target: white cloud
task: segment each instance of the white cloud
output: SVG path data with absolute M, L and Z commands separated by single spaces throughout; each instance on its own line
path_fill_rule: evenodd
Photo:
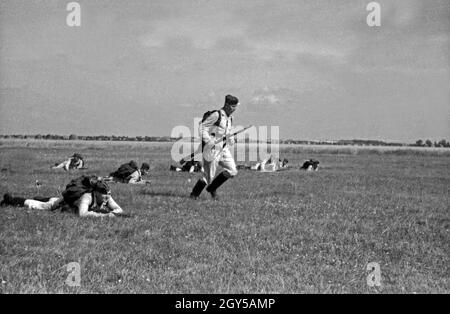
M 239 47 L 245 50 L 259 60 L 272 60 L 281 57 L 293 60 L 302 55 L 310 55 L 321 58 L 325 58 L 342 63 L 351 50 L 349 41 L 336 40 L 333 30 L 324 38 L 311 37 L 310 30 L 299 30 L 297 26 L 288 25 L 294 29 L 286 29 L 283 20 L 272 20 L 270 32 L 261 34 L 266 26 L 257 24 L 261 20 L 242 19 L 242 13 L 231 10 L 222 10 L 197 7 L 198 12 L 187 11 L 180 15 L 174 16 L 164 20 L 156 20 L 151 22 L 149 26 L 150 30 L 144 35 L 139 38 L 142 45 L 149 48 L 166 48 L 171 42 L 188 43 L 197 49 L 207 50 L 216 48 L 222 49 L 216 45 L 230 38 L 239 43 Z
M 152 25 L 152 31 L 141 37 L 141 43 L 147 47 L 158 48 L 163 47 L 168 40 L 184 38 L 190 40 L 195 48 L 202 49 L 208 49 L 214 47 L 217 42 L 222 39 L 227 38 L 241 37 L 245 35 L 246 25 L 233 19 L 229 13 L 223 11 L 219 13 L 213 14 L 209 12 L 198 13 L 194 15 L 186 15 L 182 17 L 176 17 L 162 21 L 155 21 Z
M 181 104 L 176 105 L 180 107 L 189 108 L 193 107 L 195 106 L 189 103 L 183 103 Z
M 275 95 L 273 94 L 269 94 L 265 95 L 258 95 L 254 96 L 251 100 L 252 104 L 266 104 L 273 105 L 278 103 L 279 102 L 279 98 Z
M 266 41 L 253 42 L 251 45 L 254 49 L 256 56 L 263 60 L 270 60 L 276 58 L 281 55 L 289 59 L 295 59 L 302 55 L 306 55 L 325 58 L 338 62 L 344 62 L 346 56 L 348 55 L 350 50 L 331 46 L 324 43 L 295 42 L 291 40 L 264 40 Z

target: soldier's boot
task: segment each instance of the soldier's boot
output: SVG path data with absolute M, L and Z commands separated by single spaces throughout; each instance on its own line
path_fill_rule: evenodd
M 228 178 L 225 174 L 225 172 L 222 172 L 216 177 L 206 189 L 211 195 L 211 196 L 214 200 L 218 200 L 219 198 L 217 194 L 217 189 L 224 183 L 228 180 Z
M 190 198 L 195 199 L 197 199 L 200 195 L 203 190 L 206 186 L 207 184 L 203 179 L 199 179 L 193 189 L 190 195 Z
M 0 202 L 0 206 L 7 206 L 9 205 L 9 201 L 11 197 L 11 195 L 7 193 L 5 195 L 4 193 L 3 200 Z
M 2 206 L 16 206 L 23 207 L 26 200 L 25 198 L 19 197 L 12 197 L 11 194 L 7 193 L 3 195 L 5 196 L 0 204 Z

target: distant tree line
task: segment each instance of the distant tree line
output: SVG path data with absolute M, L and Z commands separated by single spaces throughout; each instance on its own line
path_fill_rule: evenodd
M 401 143 L 395 142 L 386 142 L 378 140 L 362 140 L 356 139 L 348 140 L 326 141 L 315 141 L 295 140 L 289 139 L 287 140 L 280 141 L 280 143 L 289 144 L 302 144 L 306 145 L 310 144 L 319 145 L 346 145 L 369 146 L 400 146 L 423 147 L 450 147 L 450 142 L 443 139 L 438 142 L 433 142 L 429 139 L 425 141 L 419 140 L 412 144 Z
M 432 141 L 428 139 L 424 141 L 420 139 L 418 140 L 417 140 L 415 144 L 411 146 L 422 147 L 450 147 L 450 142 L 443 139 L 438 142 L 434 141 L 433 143 Z
M 7 139 L 9 138 L 14 139 L 34 139 L 57 140 L 69 140 L 104 141 L 124 141 L 147 142 L 174 142 L 180 140 L 181 138 L 177 138 L 166 136 L 118 136 L 114 135 L 82 136 L 74 134 L 68 135 L 60 135 L 50 134 L 44 135 L 40 134 L 34 135 L 19 135 L 16 134 L 12 135 L 0 135 L 0 138 Z M 378 140 L 362 140 L 356 139 L 348 140 L 326 141 L 298 140 L 289 139 L 284 140 L 279 140 L 280 144 L 314 145 L 346 145 L 369 146 L 401 146 L 424 147 L 450 147 L 450 142 L 444 139 L 437 142 L 433 142 L 428 139 L 424 141 L 420 139 L 412 144 L 390 142 L 386 142 Z M 245 143 L 254 142 L 246 138 Z M 197 139 L 191 138 L 187 138 L 187 140 L 195 141 Z M 267 143 L 272 142 L 269 139 Z
M 60 135 L 50 134 L 44 135 L 40 134 L 34 135 L 19 135 L 15 134 L 13 135 L 0 135 L 0 138 L 7 139 L 33 139 L 56 140 L 75 140 L 98 141 L 120 141 L 159 142 L 170 142 L 178 140 L 178 138 L 173 138 L 166 136 L 159 137 L 157 136 L 117 136 L 113 135 L 109 136 L 105 135 L 91 136 L 82 136 L 73 134 L 69 135 Z

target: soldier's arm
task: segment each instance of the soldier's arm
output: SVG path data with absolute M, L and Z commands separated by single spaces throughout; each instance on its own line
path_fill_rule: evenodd
M 111 213 L 116 214 L 121 214 L 123 213 L 123 209 L 116 203 L 112 197 L 110 197 L 106 205 L 111 211 Z
M 216 122 L 219 118 L 219 113 L 216 111 L 209 115 L 204 122 L 200 123 L 200 135 L 202 139 L 202 141 L 206 143 L 210 142 L 213 138 L 209 132 L 210 132 L 211 127 L 213 127 Z
M 111 217 L 115 215 L 113 214 L 108 214 L 98 213 L 93 211 L 89 211 L 89 207 L 92 201 L 92 197 L 90 193 L 87 193 L 83 194 L 78 202 L 78 213 L 80 217 Z
M 55 169 L 62 168 L 67 171 L 70 164 L 71 159 L 69 159 L 59 164 L 52 167 L 50 168 Z
M 64 168 L 65 170 L 64 166 L 65 167 L 66 162 L 65 161 L 59 164 L 55 164 L 55 166 L 50 167 L 53 169 L 55 169 Z
M 84 163 L 83 160 L 80 159 L 78 162 L 77 167 L 76 165 L 76 169 L 80 169 L 83 168 Z

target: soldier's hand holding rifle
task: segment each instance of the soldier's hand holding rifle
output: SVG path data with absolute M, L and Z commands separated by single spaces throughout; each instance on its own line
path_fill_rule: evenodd
M 209 142 L 205 144 L 203 151 L 209 153 L 206 155 L 216 155 L 227 145 L 231 146 L 232 145 L 237 142 L 237 138 L 236 135 L 241 133 L 254 126 L 250 125 L 238 131 L 233 133 L 217 139 L 213 138 Z M 181 159 L 179 164 L 183 164 L 189 160 L 191 160 L 195 157 L 196 153 L 197 152 L 195 152 L 191 154 L 191 155 Z M 223 142 L 222 146 L 220 147 L 215 146 L 220 143 Z

